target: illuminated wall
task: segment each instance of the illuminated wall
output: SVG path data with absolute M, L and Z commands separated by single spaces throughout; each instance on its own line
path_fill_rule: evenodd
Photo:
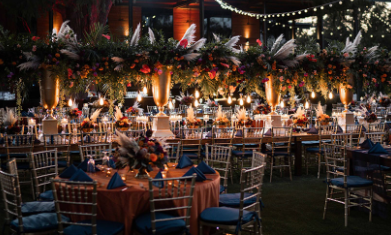
M 49 31 L 49 18 L 48 13 L 43 13 L 37 20 L 37 36 L 44 38 L 46 37 Z M 53 11 L 53 28 L 58 32 L 63 22 L 62 15 L 59 13 L 55 11 Z
M 129 23 L 128 16 L 129 18 L 128 10 L 128 6 L 117 6 L 113 5 L 109 13 L 108 17 L 108 21 L 111 34 L 116 37 L 121 38 L 129 35 Z M 141 7 L 133 7 L 133 30 L 136 28 L 138 23 L 141 22 Z
M 183 8 L 174 8 L 173 11 L 173 31 L 174 39 L 179 40 L 181 39 L 190 25 L 194 23 L 198 26 L 199 26 L 200 19 L 199 16 L 199 10 L 197 9 Z M 200 28 L 198 27 L 196 29 L 196 39 L 197 41 L 200 37 Z
M 248 39 L 250 44 L 255 44 L 257 39 L 259 39 L 260 35 L 260 21 L 254 17 L 250 17 L 234 13 L 232 13 L 232 36 L 241 35 L 241 36 L 240 40 L 238 44 L 240 45 L 241 44 L 245 45 L 247 39 Z

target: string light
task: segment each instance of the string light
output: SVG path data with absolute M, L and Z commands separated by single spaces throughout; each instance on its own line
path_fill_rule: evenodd
M 309 109 L 309 104 L 307 100 L 305 104 L 305 109 Z
M 195 100 L 194 105 L 196 108 L 199 104 L 198 100 L 196 98 Z
M 71 98 L 70 100 L 69 98 L 68 105 L 70 107 L 71 107 L 73 103 Z
M 168 101 L 170 102 L 168 103 L 169 109 L 173 109 L 173 106 L 172 101 Z
M 284 108 L 284 101 L 281 101 L 281 105 L 280 103 L 281 108 Z
M 143 91 L 143 93 L 147 94 L 148 91 L 146 86 L 144 86 Z
M 329 99 L 332 99 L 333 97 L 333 95 L 331 91 L 329 93 Z
M 240 96 L 239 102 L 240 106 L 243 106 L 244 104 L 243 98 L 241 93 Z
M 251 98 L 249 94 L 247 97 L 247 103 L 251 103 Z
M 101 106 L 103 106 L 104 102 L 103 98 L 101 97 L 99 100 L 100 107 Z
M 195 97 L 197 100 L 200 96 L 200 94 L 198 90 L 196 90 L 195 93 Z
M 141 93 L 139 92 L 138 91 L 137 100 L 138 101 L 140 102 L 142 99 Z
M 228 102 L 227 100 L 228 104 L 230 104 L 232 103 L 232 99 L 230 95 L 228 98 Z
M 315 92 L 313 90 L 311 93 L 311 98 L 315 98 Z

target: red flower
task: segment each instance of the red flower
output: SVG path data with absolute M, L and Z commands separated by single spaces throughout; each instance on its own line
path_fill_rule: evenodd
M 262 41 L 261 43 L 260 39 L 257 39 L 256 41 L 260 47 L 261 45 L 262 47 Z
M 108 35 L 102 34 L 102 36 L 106 38 L 108 40 L 110 40 L 110 36 Z
M 142 68 L 140 70 L 141 72 L 147 74 L 148 72 L 149 74 L 151 70 L 147 64 L 143 64 Z
M 68 78 L 70 78 L 71 77 L 73 73 L 72 69 L 68 68 L 67 70 L 68 74 Z
M 184 47 L 185 48 L 186 48 L 188 44 L 188 40 L 186 39 L 184 39 L 180 41 L 180 46 Z
M 32 39 L 34 41 L 36 41 L 40 39 L 41 38 L 37 36 L 33 36 Z

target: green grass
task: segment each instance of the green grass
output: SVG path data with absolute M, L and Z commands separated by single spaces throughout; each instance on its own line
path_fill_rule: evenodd
M 269 181 L 269 172 L 265 174 L 262 193 L 262 197 L 265 207 L 262 212 L 263 235 L 281 235 L 285 234 L 294 235 L 340 235 L 346 235 L 350 234 L 355 235 L 366 235 L 370 234 L 383 235 L 387 235 L 391 234 L 391 214 L 390 206 L 388 206 L 388 218 L 384 218 L 374 215 L 372 224 L 368 220 L 368 213 L 354 209 L 352 209 L 348 220 L 349 224 L 348 228 L 344 228 L 344 212 L 343 205 L 334 203 L 329 203 L 326 220 L 322 219 L 326 187 L 324 182 L 325 175 L 322 175 L 321 179 L 317 179 L 315 169 L 307 176 L 293 177 L 293 182 L 289 181 L 289 177 L 281 176 L 276 170 L 271 184 Z M 239 192 L 239 175 L 235 174 L 234 184 L 228 185 L 228 192 Z M 24 201 L 31 199 L 29 187 L 23 185 L 22 189 Z M 0 218 L 1 226 L 4 221 L 4 213 Z M 3 201 L 0 206 L 1 212 L 4 207 Z M 10 234 L 7 230 L 5 234 Z

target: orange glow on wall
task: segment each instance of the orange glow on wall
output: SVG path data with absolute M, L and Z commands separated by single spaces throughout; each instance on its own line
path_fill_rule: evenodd
M 200 20 L 199 15 L 199 10 L 197 9 L 183 8 L 174 8 L 173 11 L 173 35 L 174 39 L 179 40 L 182 38 L 189 26 L 193 23 L 197 25 L 196 30 L 196 39 L 197 41 L 200 37 L 200 31 L 199 24 Z
M 234 13 L 232 13 L 232 36 L 238 35 L 242 35 L 239 42 L 238 41 L 239 46 L 241 44 L 248 47 L 246 44 L 247 39 L 249 40 L 249 44 L 254 44 L 256 41 L 260 36 L 260 21 L 255 18 L 242 15 Z
M 128 16 L 129 18 L 128 10 L 128 6 L 118 6 L 113 5 L 109 13 L 108 17 L 110 32 L 113 36 L 120 38 L 124 37 L 125 36 L 129 36 L 129 23 Z M 137 26 L 141 21 L 141 7 L 133 7 L 133 30 L 135 30 Z

